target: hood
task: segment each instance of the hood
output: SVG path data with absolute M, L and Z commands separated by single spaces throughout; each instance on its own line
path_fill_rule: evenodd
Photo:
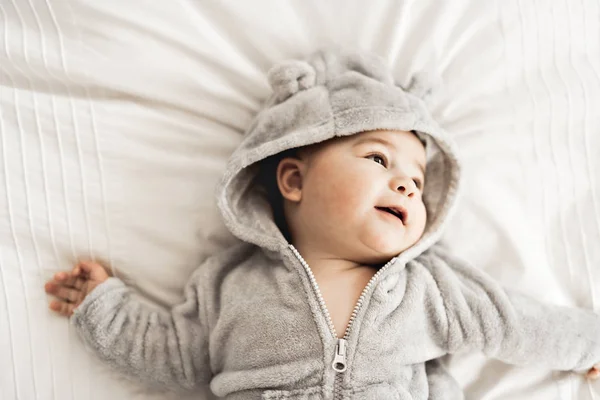
M 423 236 L 415 245 L 403 252 L 403 259 L 412 259 L 430 247 L 440 238 L 445 224 L 454 208 L 459 188 L 460 170 L 456 148 L 446 132 L 434 121 L 421 98 L 396 84 L 384 59 L 371 53 L 336 50 L 320 51 L 303 60 L 285 61 L 274 66 L 267 74 L 273 93 L 246 132 L 243 140 L 228 162 L 225 173 L 217 189 L 217 201 L 225 223 L 229 230 L 240 239 L 274 252 L 285 251 L 289 244 L 277 226 L 272 215 L 271 207 L 263 193 L 257 187 L 258 163 L 265 158 L 292 148 L 315 144 L 329 139 L 377 129 L 413 131 L 426 143 L 427 163 L 423 199 L 429 216 Z

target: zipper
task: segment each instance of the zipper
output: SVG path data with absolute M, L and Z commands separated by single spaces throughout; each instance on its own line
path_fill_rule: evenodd
M 337 339 L 336 348 L 333 361 L 332 366 L 335 371 L 339 373 L 345 372 L 347 368 L 346 361 L 346 349 L 347 341 L 344 339 Z
M 309 266 L 294 246 L 289 244 L 291 251 L 300 262 L 306 271 L 313 288 L 318 298 L 319 303 L 322 310 L 327 319 L 330 331 L 336 343 L 334 358 L 332 363 L 332 367 L 336 372 L 333 391 L 334 396 L 334 400 L 342 398 L 342 394 L 336 389 L 341 387 L 342 379 L 342 374 L 347 370 L 347 342 L 355 319 L 360 309 L 367 294 L 371 289 L 373 285 L 385 270 L 397 260 L 397 256 L 393 258 L 377 271 L 364 288 L 354 308 L 349 322 L 346 328 L 343 338 L 338 338 L 336 330 L 321 293 L 313 273 Z

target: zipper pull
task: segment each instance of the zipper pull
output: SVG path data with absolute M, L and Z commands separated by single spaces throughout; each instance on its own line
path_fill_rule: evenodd
M 340 373 L 346 371 L 346 343 L 347 343 L 345 339 L 337 339 L 336 349 L 332 366 L 334 370 Z

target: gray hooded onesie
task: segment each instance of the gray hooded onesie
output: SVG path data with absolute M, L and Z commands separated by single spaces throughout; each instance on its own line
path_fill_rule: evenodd
M 168 312 L 156 312 L 145 307 L 131 296 L 131 291 L 118 278 L 111 278 L 93 290 L 76 310 L 71 320 L 88 346 L 111 365 L 148 382 L 189 389 L 209 385 L 215 395 L 232 399 L 399 399 L 445 399 L 457 396 L 437 365 L 425 362 L 463 350 L 483 351 L 487 355 L 512 364 L 537 365 L 544 369 L 583 370 L 600 361 L 600 316 L 590 311 L 546 305 L 519 293 L 506 290 L 482 272 L 453 257 L 447 250 L 436 244 L 454 205 L 461 177 L 455 149 L 447 134 L 434 122 L 421 99 L 396 85 L 383 59 L 371 54 L 326 50 L 306 59 L 280 63 L 269 72 L 269 80 L 274 92 L 232 156 L 218 191 L 218 203 L 227 227 L 243 242 L 207 260 L 193 273 L 185 289 L 185 301 Z M 309 266 L 285 239 L 273 220 L 270 206 L 256 184 L 258 162 L 284 150 L 373 129 L 414 131 L 427 143 L 428 159 L 424 199 L 428 214 L 428 225 L 420 241 L 381 268 L 364 289 L 346 332 L 336 333 Z

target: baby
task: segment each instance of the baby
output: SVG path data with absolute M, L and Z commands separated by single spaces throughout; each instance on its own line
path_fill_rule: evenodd
M 56 297 L 49 308 L 69 317 L 85 342 L 103 359 L 120 370 L 151 383 L 191 389 L 208 385 L 215 395 L 232 399 L 444 399 L 463 397 L 458 387 L 438 361 L 441 356 L 467 350 L 479 351 L 508 363 L 584 372 L 590 379 L 600 376 L 600 315 L 590 311 L 542 304 L 524 295 L 503 289 L 487 275 L 457 259 L 437 243 L 459 195 L 460 170 L 456 150 L 448 135 L 434 122 L 417 92 L 397 86 L 383 59 L 371 54 L 324 50 L 307 59 L 281 63 L 268 72 L 273 94 L 232 156 L 218 192 L 218 203 L 226 225 L 242 242 L 209 259 L 193 273 L 185 290 L 185 300 L 167 312 L 151 311 L 131 296 L 131 290 L 97 263 L 82 261 L 70 272 L 58 272 L 44 289 Z

